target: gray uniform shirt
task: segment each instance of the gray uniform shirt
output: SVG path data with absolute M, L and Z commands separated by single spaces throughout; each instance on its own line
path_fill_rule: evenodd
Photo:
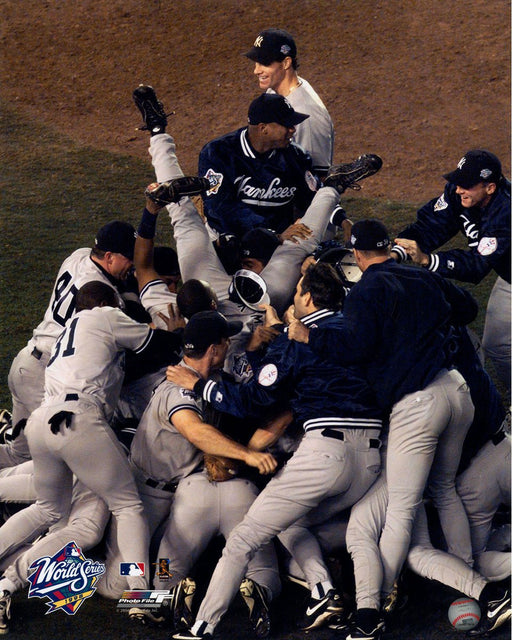
M 195 412 L 209 424 L 217 420 L 211 415 L 206 416 L 206 403 L 194 393 L 165 380 L 155 390 L 138 426 L 131 446 L 130 457 L 132 463 L 147 477 L 160 482 L 176 482 L 200 468 L 203 461 L 203 452 L 199 450 L 178 431 L 172 421 L 173 414 L 181 410 L 190 410 Z M 181 365 L 189 368 L 182 360 Z
M 308 81 L 299 77 L 300 85 L 294 89 L 286 98 L 295 110 L 311 116 L 296 126 L 296 132 L 293 139 L 294 142 L 310 153 L 313 163 L 313 168 L 318 171 L 325 172 L 332 165 L 334 141 L 334 130 L 332 121 L 328 111 L 321 99 Z M 267 92 L 274 92 L 270 88 Z

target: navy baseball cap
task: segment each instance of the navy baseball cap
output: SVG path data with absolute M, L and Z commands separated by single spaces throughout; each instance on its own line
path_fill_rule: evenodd
M 286 57 L 296 58 L 297 54 L 296 46 L 293 38 L 290 33 L 281 29 L 271 28 L 261 31 L 258 35 L 251 49 L 244 55 L 248 58 L 263 65 L 268 66 L 273 62 L 277 61 L 281 61 Z
M 95 240 L 95 247 L 103 251 L 108 251 L 121 254 L 129 260 L 133 260 L 136 233 L 134 227 L 129 223 L 122 221 L 112 221 L 101 227 L 97 233 Z
M 248 118 L 249 124 L 255 125 L 261 123 L 270 123 L 275 122 L 286 127 L 292 127 L 302 122 L 309 117 L 309 115 L 301 113 L 295 111 L 292 106 L 286 98 L 278 94 L 263 93 L 251 103 L 248 113 Z
M 502 175 L 502 169 L 500 160 L 492 153 L 486 150 L 479 149 L 468 151 L 460 160 L 455 170 L 443 176 L 447 181 L 463 188 L 469 189 L 481 182 L 490 182 L 498 184 Z
M 243 305 L 253 310 L 262 312 L 258 305 L 271 303 L 268 295 L 266 282 L 255 272 L 244 269 L 241 269 L 234 274 L 228 291 L 229 299 L 233 302 Z
M 353 248 L 359 250 L 380 250 L 390 246 L 390 240 L 388 232 L 383 223 L 375 219 L 366 219 L 355 223 L 352 227 L 351 232 L 351 243 Z
M 242 258 L 255 258 L 267 264 L 275 250 L 280 244 L 277 233 L 271 229 L 261 228 L 258 227 L 250 230 L 244 234 L 240 243 L 241 252 Z
M 223 338 L 226 339 L 242 331 L 243 323 L 239 321 L 228 321 L 219 311 L 207 310 L 198 312 L 192 315 L 185 327 L 183 331 L 183 343 L 185 348 L 197 351 L 205 351 L 212 344 L 219 344 Z

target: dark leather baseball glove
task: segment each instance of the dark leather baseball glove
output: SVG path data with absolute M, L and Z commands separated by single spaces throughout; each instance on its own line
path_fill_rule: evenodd
M 204 465 L 210 482 L 223 482 L 232 479 L 237 476 L 239 469 L 239 461 L 226 457 L 209 454 L 204 453 Z

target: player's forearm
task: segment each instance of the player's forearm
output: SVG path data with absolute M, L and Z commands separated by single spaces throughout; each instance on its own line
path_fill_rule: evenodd
M 245 462 L 249 452 L 247 448 L 241 444 L 225 436 L 213 426 L 205 423 L 200 426 L 186 435 L 192 444 L 205 453 L 233 458 Z
M 257 428 L 247 445 L 249 449 L 261 451 L 274 444 L 284 432 L 292 420 L 292 413 L 290 409 L 275 418 L 269 423 L 263 427 Z
M 139 287 L 139 291 L 149 280 L 159 276 L 154 269 L 153 257 L 154 245 L 154 238 L 156 230 L 157 213 L 154 213 L 146 207 L 142 214 L 137 233 L 134 250 L 134 263 Z

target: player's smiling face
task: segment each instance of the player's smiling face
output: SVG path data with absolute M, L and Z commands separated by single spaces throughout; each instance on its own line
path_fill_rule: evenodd
M 457 185 L 456 192 L 460 197 L 462 206 L 466 208 L 475 207 L 485 207 L 489 202 L 493 193 L 494 193 L 496 186 L 494 183 L 489 183 L 481 182 L 470 188 L 464 188 Z
M 254 69 L 254 74 L 258 77 L 259 86 L 262 91 L 265 91 L 270 88 L 276 91 L 285 78 L 285 71 L 283 62 L 274 62 L 267 66 L 256 62 Z

